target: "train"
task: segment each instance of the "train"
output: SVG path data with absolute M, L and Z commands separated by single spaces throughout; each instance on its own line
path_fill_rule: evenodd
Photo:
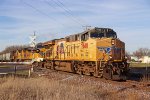
M 5 52 L 0 54 L 0 62 L 30 62 L 33 61 L 31 62 L 40 61 L 43 59 L 41 55 L 38 53 L 38 49 L 33 48 L 29 47 L 24 47 L 26 48 L 22 48 L 14 50 L 10 50 L 9 52 Z
M 31 61 L 34 68 L 38 68 L 39 67 L 55 70 L 70 72 L 83 75 L 88 75 L 96 77 L 104 77 L 105 79 L 114 80 L 126 80 L 129 69 L 129 65 L 125 56 L 125 43 L 118 38 L 116 33 L 113 29 L 109 28 L 101 28 L 95 27 L 95 28 L 87 30 L 83 32 L 75 34 L 70 35 L 63 38 L 57 39 L 55 39 L 38 44 L 37 44 L 36 48 L 25 48 L 21 50 L 16 50 L 12 52 L 3 54 L 0 55 L 0 61 L 13 61 L 11 62 L 18 61 L 16 62 L 25 61 Z M 10 57 L 4 57 L 3 55 L 8 56 Z

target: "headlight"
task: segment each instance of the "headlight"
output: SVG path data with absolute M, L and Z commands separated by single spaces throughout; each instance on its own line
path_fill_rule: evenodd
M 38 49 L 37 48 L 36 53 L 39 53 L 41 51 Z
M 113 57 L 109 55 L 109 59 L 111 60 L 112 58 Z
M 115 40 L 113 38 L 111 41 L 112 46 L 113 45 L 115 44 Z

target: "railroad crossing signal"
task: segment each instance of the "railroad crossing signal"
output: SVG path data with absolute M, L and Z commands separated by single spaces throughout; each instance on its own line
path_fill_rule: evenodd
M 33 47 L 33 49 L 36 45 L 36 38 L 37 38 L 35 33 L 34 31 L 34 35 L 32 35 L 28 38 L 30 38 L 30 47 Z
M 83 30 L 87 31 L 92 27 L 87 25 L 85 26 L 81 26 L 84 27 L 86 28 Z

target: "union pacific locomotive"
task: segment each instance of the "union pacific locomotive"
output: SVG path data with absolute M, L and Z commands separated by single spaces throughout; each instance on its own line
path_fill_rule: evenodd
M 81 33 L 71 35 L 64 38 L 51 40 L 38 45 L 34 53 L 38 56 L 34 56 L 34 61 L 33 59 L 33 55 L 30 59 L 33 63 L 34 67 L 43 67 L 55 70 L 58 70 L 70 72 L 86 75 L 89 75 L 97 77 L 103 77 L 107 79 L 114 80 L 126 80 L 126 77 L 128 72 L 129 66 L 125 57 L 125 43 L 118 39 L 115 31 L 109 28 L 96 28 L 98 27 L 85 31 Z M 17 56 L 15 55 L 12 59 L 13 61 L 16 60 Z M 23 55 L 25 55 L 27 51 L 24 51 Z M 19 58 L 20 60 L 18 61 L 23 61 L 21 57 Z M 35 58 L 38 59 L 40 60 L 35 60 Z

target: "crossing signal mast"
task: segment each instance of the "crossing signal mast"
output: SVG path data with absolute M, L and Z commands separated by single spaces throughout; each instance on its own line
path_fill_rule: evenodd
M 90 29 L 92 27 L 87 25 L 85 26 L 81 26 L 84 27 L 85 32 L 86 31 Z
M 37 37 L 34 31 L 34 34 L 29 37 L 30 39 L 30 47 L 35 48 L 36 44 L 36 39 Z

